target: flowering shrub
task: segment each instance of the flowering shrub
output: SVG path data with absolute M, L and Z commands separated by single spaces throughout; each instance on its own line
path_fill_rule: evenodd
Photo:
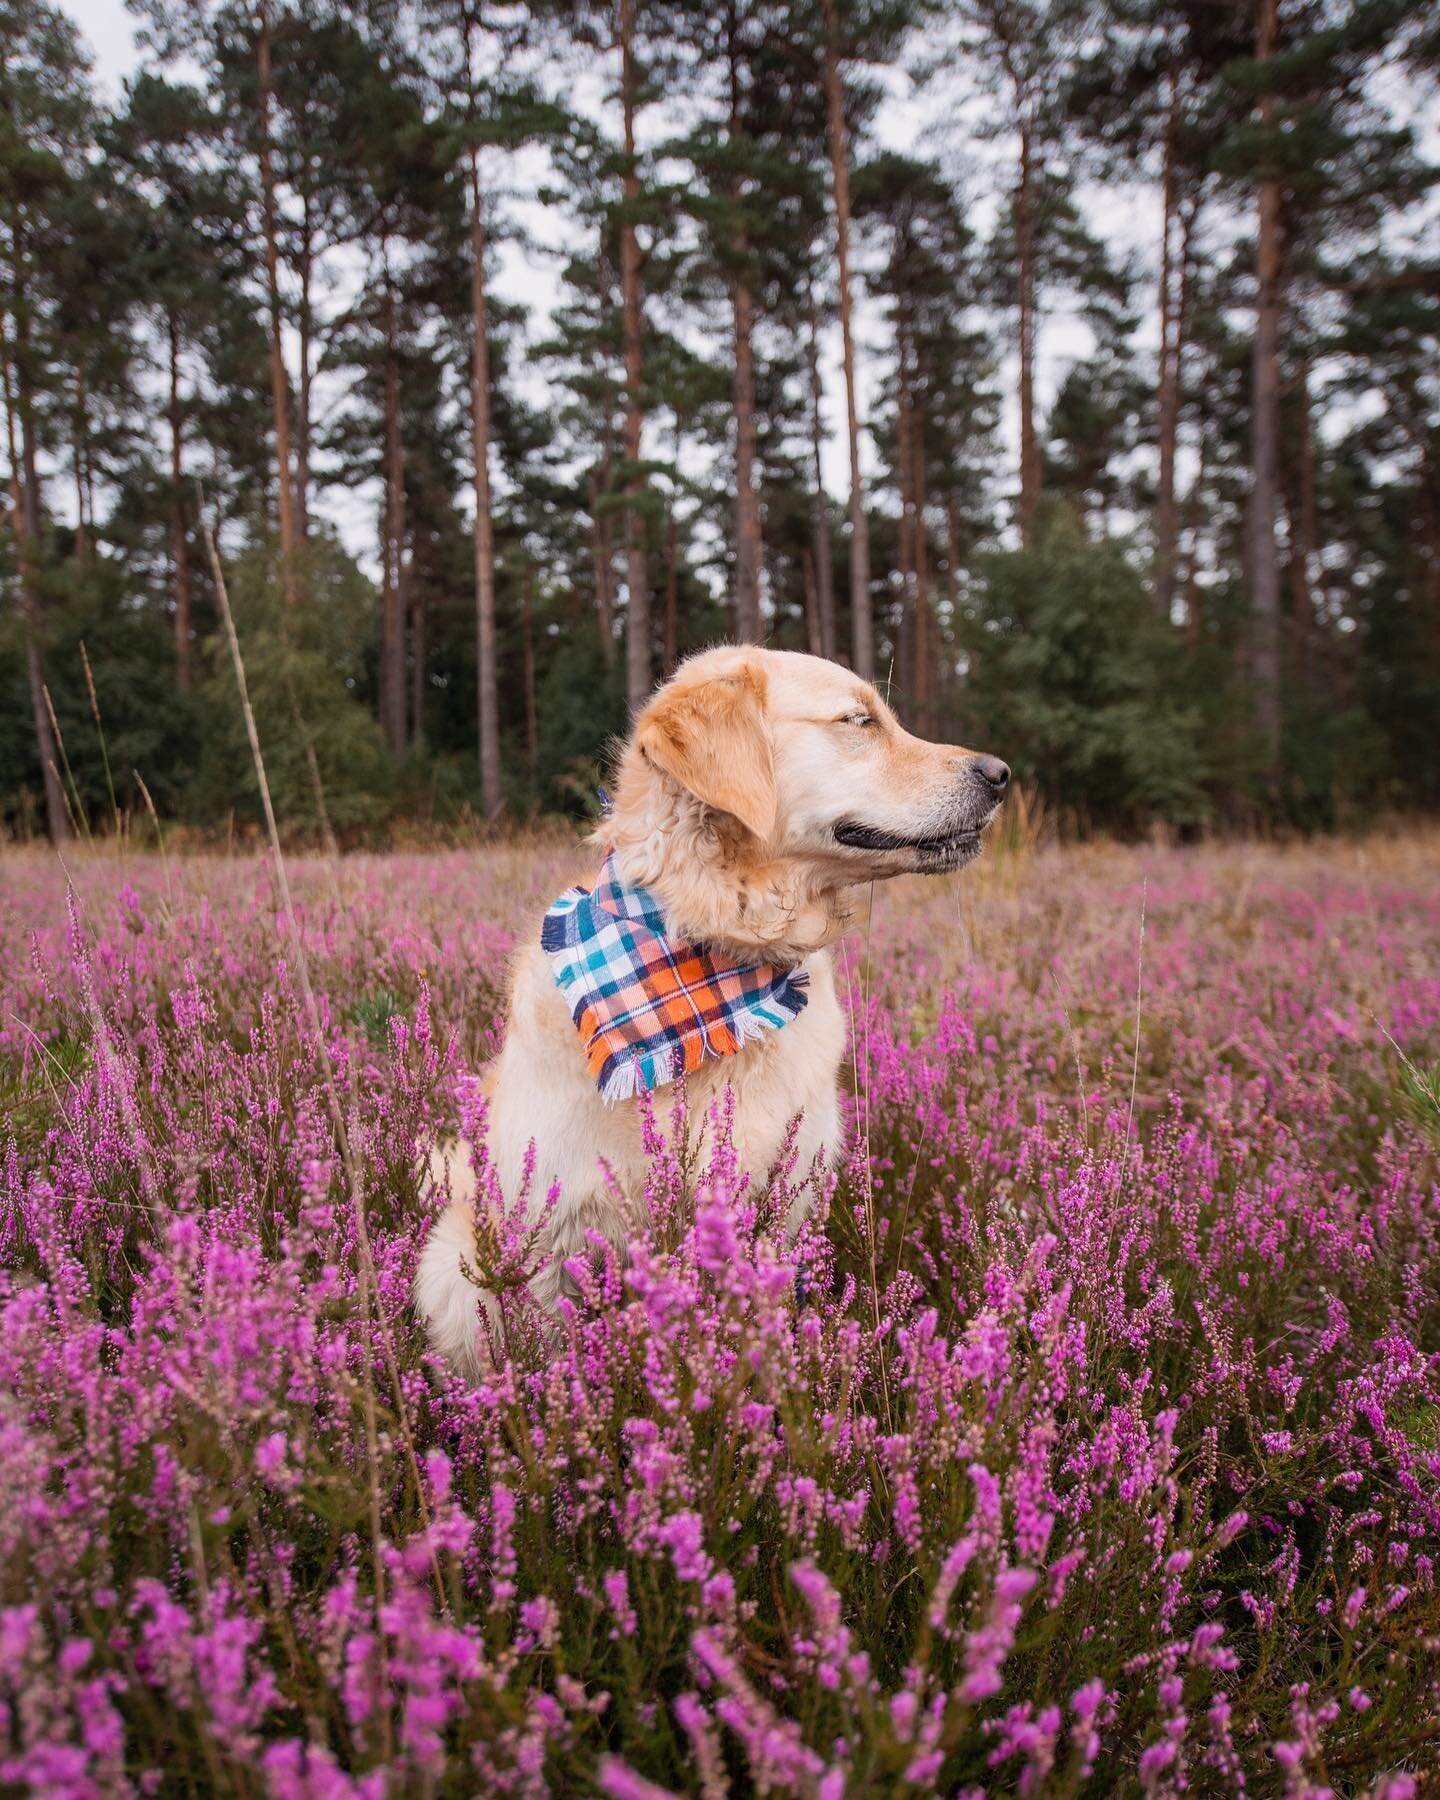
M 493 1047 L 506 947 L 585 861 L 566 846 L 294 868 L 320 1036 L 310 1026 L 264 861 L 79 862 L 74 894 L 51 862 L 4 864 L 0 1033 L 0 1784 L 49 1796 L 207 1791 L 303 1797 L 413 1793 L 796 1794 L 1419 1793 L 1440 1758 L 1440 1226 L 1435 1149 L 1401 1094 L 1397 1046 L 1423 1071 L 1440 1055 L 1440 857 L 1433 842 L 1344 851 L 1075 852 L 990 860 L 962 883 L 887 889 L 843 952 L 853 1034 L 852 1154 L 837 1181 L 787 1162 L 747 1187 L 718 1120 L 703 1163 L 653 1123 L 647 1231 L 622 1271 L 597 1242 L 558 1321 L 538 1316 L 525 1287 L 527 1233 L 488 1180 L 476 1070 Z M 407 1295 L 432 1209 L 417 1148 L 464 1122 L 479 1140 L 484 1211 L 475 1268 L 499 1295 L 494 1372 L 476 1387 L 431 1362 Z M 779 1224 L 802 1186 L 814 1205 L 798 1243 Z M 349 1170 L 337 1147 L 327 1060 L 348 1132 Z

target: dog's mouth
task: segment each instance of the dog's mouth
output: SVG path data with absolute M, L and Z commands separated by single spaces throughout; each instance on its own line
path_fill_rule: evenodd
M 901 834 L 853 820 L 842 820 L 833 827 L 834 840 L 847 848 L 879 854 L 907 854 L 915 859 L 916 870 L 923 872 L 947 872 L 973 860 L 980 853 L 980 834 L 989 818 L 977 825 L 960 828 L 950 827 L 938 832 L 922 834 Z

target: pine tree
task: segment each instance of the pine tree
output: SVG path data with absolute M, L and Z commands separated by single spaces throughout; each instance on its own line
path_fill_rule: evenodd
M 477 0 L 425 0 L 419 19 L 456 147 L 465 167 L 469 270 L 469 398 L 474 490 L 473 547 L 481 805 L 486 818 L 496 818 L 503 808 L 496 615 L 495 533 L 491 487 L 492 443 L 487 201 L 481 161 L 487 147 L 511 150 L 536 137 L 556 134 L 564 118 L 557 108 L 544 105 L 529 86 L 506 73 L 516 48 L 517 31 L 487 23 L 486 10 Z M 482 73 L 482 59 L 502 71 L 492 78 Z
M 1257 765 L 1262 785 L 1274 793 L 1282 774 L 1282 681 L 1281 411 L 1286 389 L 1287 348 L 1294 347 L 1297 288 L 1324 254 L 1335 256 L 1344 229 L 1371 229 L 1376 212 L 1421 192 L 1427 176 L 1413 161 L 1409 135 L 1376 119 L 1365 91 L 1366 76 L 1396 36 L 1396 11 L 1363 0 L 1254 0 L 1251 55 L 1229 67 L 1227 76 L 1252 108 L 1219 149 L 1221 171 L 1254 196 L 1254 332 L 1251 366 L 1250 439 L 1251 478 L 1247 538 L 1249 609 L 1248 676 Z M 1306 400 L 1298 417 L 1304 457 L 1313 458 L 1313 432 Z M 1314 518 L 1313 508 L 1304 502 L 1292 521 L 1303 538 Z M 1304 544 L 1296 567 L 1310 563 L 1317 546 Z M 1299 476 L 1302 490 L 1313 487 L 1313 465 Z
M 1098 40 L 1081 56 L 1067 89 L 1067 110 L 1099 175 L 1110 184 L 1117 205 L 1144 178 L 1159 181 L 1160 230 L 1156 267 L 1157 355 L 1153 405 L 1157 463 L 1154 509 L 1151 591 L 1157 617 L 1171 619 L 1177 591 L 1181 526 L 1178 472 L 1184 398 L 1184 366 L 1190 327 L 1194 276 L 1206 208 L 1215 192 L 1211 147 L 1232 124 L 1236 98 L 1219 76 L 1224 65 L 1243 52 L 1244 42 L 1228 9 L 1197 8 L 1182 0 L 1110 0 L 1100 17 Z
M 848 119 L 844 64 L 853 57 L 866 56 L 875 61 L 888 60 L 910 20 L 904 8 L 853 0 L 842 9 L 840 0 L 820 0 L 821 23 L 819 61 L 826 104 L 827 132 L 835 222 L 838 301 L 841 328 L 850 473 L 851 665 L 863 679 L 874 679 L 875 660 L 870 578 L 869 534 L 861 460 L 852 302 L 850 167 L 852 154 L 853 123 Z
M 375 433 L 359 455 L 373 454 L 381 486 L 380 539 L 381 591 L 378 678 L 379 721 L 392 752 L 401 755 L 409 740 L 406 570 L 408 533 L 404 388 L 406 363 L 421 338 L 429 255 L 436 241 L 456 242 L 456 194 L 442 129 L 425 113 L 420 66 L 376 42 L 356 70 L 352 102 L 368 120 L 348 167 L 354 242 L 367 258 L 368 277 L 359 301 L 349 314 L 346 352 L 368 365 L 359 429 Z
M 282 285 L 282 263 L 288 231 L 284 210 L 284 170 L 278 123 L 279 89 L 310 94 L 312 87 L 276 70 L 277 37 L 304 35 L 304 9 L 291 13 L 263 0 L 136 0 L 134 8 L 150 21 L 146 40 L 164 62 L 189 59 L 201 66 L 217 119 L 224 122 L 231 168 L 247 182 L 257 217 L 255 238 L 250 245 L 267 321 L 267 354 L 274 453 L 274 486 L 282 584 L 287 603 L 294 607 L 303 597 L 304 516 L 296 479 L 293 402 L 283 343 L 287 312 Z M 308 235 L 300 234 L 301 256 L 310 257 Z M 308 441 L 308 411 L 301 443 Z
M 165 501 L 171 618 L 177 688 L 188 694 L 193 682 L 194 594 L 197 576 L 191 541 L 192 484 L 185 445 L 198 404 L 193 366 L 217 331 L 234 318 L 239 296 L 229 278 L 244 214 L 229 183 L 205 153 L 217 134 L 214 122 L 199 92 L 142 72 L 129 86 L 124 112 L 107 125 L 105 137 L 110 164 L 124 185 L 134 231 L 128 270 L 139 312 L 150 321 L 152 354 L 162 373 L 167 474 Z
M 1081 20 L 1079 0 L 958 0 L 961 45 L 984 76 L 987 93 L 1002 103 L 996 128 L 1014 136 L 1016 176 L 1009 195 L 998 258 L 1004 287 L 1013 295 L 1018 362 L 1019 474 L 1016 516 L 1022 539 L 1028 539 L 1040 503 L 1043 473 L 1036 395 L 1037 341 L 1045 282 L 1053 278 L 1076 219 L 1071 197 L 1071 172 L 1060 151 L 1064 138 L 1062 99 Z
M 955 323 L 973 303 L 978 285 L 974 238 L 948 184 L 935 166 L 893 153 L 883 153 L 857 170 L 853 189 L 856 221 L 880 242 L 883 260 L 878 286 L 887 306 L 895 343 L 895 367 L 890 389 L 895 409 L 886 444 L 899 506 L 896 546 L 902 599 L 895 637 L 900 683 L 913 718 L 930 724 L 939 697 L 935 690 L 940 625 L 932 597 L 930 499 L 935 448 L 944 441 L 945 420 L 932 414 L 932 398 L 942 390 L 942 370 L 956 350 Z
M 570 185 L 593 241 L 593 254 L 569 257 L 561 273 L 562 299 L 555 313 L 551 335 L 537 347 L 536 355 L 566 399 L 558 409 L 556 426 L 572 440 L 582 466 L 578 502 L 587 519 L 588 552 L 586 576 L 591 591 L 591 616 L 601 656 L 607 667 L 615 662 L 614 494 L 620 426 L 619 299 L 614 237 L 593 163 L 586 159 Z
M 815 236 L 821 195 L 816 164 L 824 138 L 819 95 L 791 41 L 777 31 L 776 9 L 757 0 L 730 0 L 719 12 L 700 5 L 684 20 L 705 116 L 697 128 L 667 149 L 696 171 L 684 200 L 701 229 L 697 268 L 690 277 L 697 302 L 704 305 L 707 276 L 725 293 L 729 325 L 715 360 L 730 371 L 731 427 L 730 455 L 734 495 L 732 609 L 735 636 L 757 642 L 768 633 L 762 610 L 762 571 L 766 562 L 761 500 L 767 469 L 759 445 L 771 435 L 758 400 L 761 388 L 780 393 L 765 369 L 764 329 L 800 276 L 794 250 Z M 701 84 L 706 69 L 715 73 L 708 89 Z
M 58 363 L 55 275 L 67 201 L 76 191 L 92 126 L 87 60 L 70 20 L 41 0 L 25 0 L 11 7 L 0 49 L 0 260 L 4 282 L 4 311 L 0 318 L 0 355 L 19 612 L 22 620 L 27 684 L 49 836 L 56 842 L 70 834 L 46 689 L 40 572 L 50 553 L 39 460 L 47 410 L 53 413 Z
M 210 820 L 238 801 L 227 669 L 214 664 L 210 577 L 194 543 L 196 478 L 222 534 L 285 800 L 320 829 L 313 771 L 336 783 L 335 829 L 468 804 L 478 743 L 481 809 L 592 806 L 601 742 L 681 655 L 728 632 L 895 669 L 897 702 L 926 733 L 1035 732 L 1046 780 L 1092 784 L 1099 814 L 1137 828 L 1148 811 L 1195 820 L 1197 783 L 1216 810 L 1328 822 L 1351 806 L 1440 794 L 1432 718 L 1440 693 L 1440 454 L 1435 262 L 1420 239 L 1435 181 L 1404 121 L 1434 75 L 1429 21 L 1391 0 L 1256 0 L 1224 9 L 1175 0 L 961 0 L 527 0 L 137 0 L 153 58 L 109 117 L 92 95 L 76 34 L 45 0 L 15 0 L 0 21 L 0 379 L 7 492 L 0 571 L 0 809 L 23 830 L 42 791 L 49 826 L 105 804 L 77 648 L 85 637 L 114 743 L 140 759 L 160 806 Z M 873 147 L 877 105 L 907 77 L 964 82 L 977 69 L 999 108 L 952 111 L 946 165 Z M 565 246 L 546 343 L 496 282 L 526 219 Z M 975 135 L 1005 138 L 1001 209 L 982 251 L 953 171 Z M 1011 336 L 1022 455 L 1013 512 L 996 466 L 996 343 Z M 1045 409 L 1036 364 L 1060 311 L 1092 335 Z M 345 556 L 333 526 L 379 495 L 377 580 Z M 1137 277 L 1106 209 L 1150 216 L 1160 221 Z M 837 325 L 846 413 L 829 418 L 820 371 Z M 851 469 L 839 504 L 825 493 L 829 430 Z M 1113 538 L 1140 526 L 1152 549 L 1144 581 Z M 1150 703 L 1184 656 L 1186 704 Z M 998 549 L 1018 517 L 1029 547 Z

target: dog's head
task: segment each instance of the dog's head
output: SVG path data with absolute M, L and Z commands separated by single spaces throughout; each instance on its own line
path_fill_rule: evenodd
M 691 658 L 641 712 L 622 759 L 611 833 L 626 876 L 656 887 L 676 924 L 709 941 L 798 955 L 836 936 L 845 923 L 842 890 L 866 881 L 907 873 L 942 874 L 962 867 L 979 855 L 981 833 L 999 808 L 1010 772 L 997 758 L 920 740 L 904 730 L 874 688 L 838 665 L 818 658 L 750 647 L 723 647 Z

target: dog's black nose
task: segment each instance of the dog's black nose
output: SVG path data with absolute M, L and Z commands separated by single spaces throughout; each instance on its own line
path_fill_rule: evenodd
M 981 780 L 992 789 L 997 797 L 1003 796 L 1007 789 L 1010 779 L 1010 769 L 1006 763 L 994 756 L 984 755 L 973 759 L 971 767 Z

